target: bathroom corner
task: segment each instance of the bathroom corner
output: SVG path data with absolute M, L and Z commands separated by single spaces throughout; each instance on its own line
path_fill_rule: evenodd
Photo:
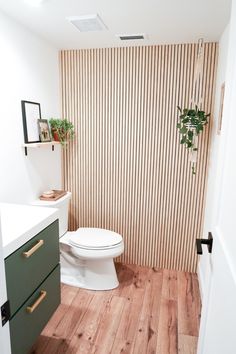
M 43 191 L 53 188 L 56 189 L 61 189 L 61 146 L 55 146 L 54 152 L 48 146 L 42 149 L 30 149 L 26 157 L 22 146 L 24 141 L 21 106 L 21 100 L 41 101 L 42 117 L 58 116 L 60 104 L 59 97 L 59 82 L 58 49 L 45 40 L 35 35 L 26 28 L 20 25 L 9 17 L 0 12 L 0 45 L 1 49 L 0 64 L 0 94 L 2 102 L 0 106 L 1 123 L 0 136 L 1 145 L 0 154 L 1 171 L 0 198 L 1 202 L 24 203 L 29 203 L 36 199 Z

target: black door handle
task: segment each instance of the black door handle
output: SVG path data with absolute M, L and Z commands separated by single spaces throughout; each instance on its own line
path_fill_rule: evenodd
M 206 244 L 208 248 L 208 252 L 211 253 L 212 253 L 213 241 L 213 237 L 211 232 L 209 232 L 208 235 L 208 239 L 196 239 L 197 254 L 199 254 L 199 255 L 203 254 L 202 249 L 202 244 Z

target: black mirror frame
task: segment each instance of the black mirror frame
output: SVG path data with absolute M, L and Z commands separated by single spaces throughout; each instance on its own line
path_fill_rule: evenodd
M 38 119 L 41 119 L 41 112 L 40 103 L 33 102 L 29 101 L 22 100 L 21 102 L 22 114 L 23 123 L 24 139 L 25 143 L 35 143 L 40 142 L 40 135 L 38 134 L 38 140 L 30 140 L 28 135 L 27 120 L 26 108 L 26 104 L 30 104 L 37 105 L 38 107 L 39 112 L 39 116 L 35 118 L 35 128 L 37 131 L 38 132 Z

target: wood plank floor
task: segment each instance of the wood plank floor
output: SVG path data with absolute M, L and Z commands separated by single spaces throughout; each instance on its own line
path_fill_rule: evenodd
M 58 354 L 62 353 L 73 354 L 120 354 L 173 354 L 177 353 L 184 354 L 195 354 L 196 352 L 201 306 L 197 278 L 196 274 L 127 265 L 116 264 L 120 286 L 116 289 L 109 291 L 89 291 L 65 285 L 62 285 L 62 302 L 32 349 L 30 354 Z

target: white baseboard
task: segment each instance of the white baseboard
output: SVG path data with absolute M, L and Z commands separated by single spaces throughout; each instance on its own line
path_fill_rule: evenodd
M 200 265 L 200 261 L 198 265 L 197 271 L 199 286 L 201 300 L 203 303 L 204 291 L 204 286 L 203 273 Z

